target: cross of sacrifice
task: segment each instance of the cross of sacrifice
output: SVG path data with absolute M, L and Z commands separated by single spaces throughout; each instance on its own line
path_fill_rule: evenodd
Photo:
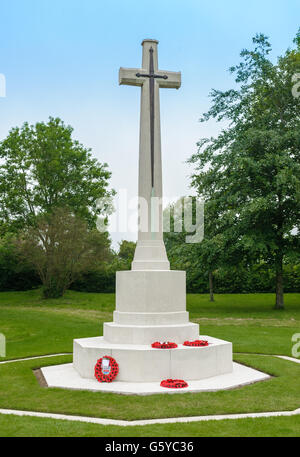
M 148 205 L 139 205 L 139 240 L 146 240 L 153 239 L 153 234 L 154 218 L 156 224 L 155 239 L 162 239 L 162 175 L 161 152 L 160 113 L 159 88 L 179 88 L 181 84 L 181 73 L 161 70 L 158 70 L 157 45 L 159 41 L 148 39 L 142 41 L 143 50 L 142 63 L 142 68 L 120 68 L 119 73 L 119 84 L 126 85 L 141 86 L 140 133 L 139 156 L 139 197 L 144 199 Z M 153 211 L 153 198 L 160 202 L 156 211 Z M 140 229 L 144 226 L 144 230 Z

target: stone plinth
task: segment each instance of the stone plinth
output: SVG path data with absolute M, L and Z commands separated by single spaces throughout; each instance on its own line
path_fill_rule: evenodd
M 133 270 L 117 272 L 116 283 L 116 308 L 113 322 L 104 323 L 103 330 L 103 337 L 88 338 L 74 340 L 74 367 L 81 377 L 88 379 L 94 379 L 94 367 L 98 359 L 106 355 L 114 357 L 119 365 L 118 381 L 143 383 L 159 381 L 168 378 L 182 378 L 186 380 L 199 380 L 232 372 L 232 344 L 215 338 L 199 336 L 199 325 L 189 322 L 188 313 L 186 307 L 185 272 L 181 271 L 159 270 Z M 156 341 L 172 341 L 178 343 L 178 348 L 161 350 L 152 348 L 151 344 Z M 194 340 L 200 338 L 209 340 L 209 347 L 188 347 L 182 345 L 185 340 Z
M 119 373 L 115 381 L 136 382 L 159 382 L 163 379 L 170 378 L 178 378 L 188 380 L 199 380 L 232 372 L 232 347 L 231 343 L 211 337 L 203 336 L 202 338 L 209 340 L 209 346 L 203 347 L 186 347 L 181 344 L 175 349 L 154 349 L 149 345 L 112 344 L 108 342 L 102 337 L 80 339 L 74 340 L 74 353 L 73 366 L 82 378 L 94 379 L 94 366 L 98 359 L 106 355 L 110 356 L 116 359 L 119 365 Z
M 164 270 L 150 270 L 132 271 L 121 271 L 116 273 L 116 310 L 120 313 L 126 312 L 143 313 L 186 312 L 186 275 L 184 271 Z
M 114 322 L 104 324 L 103 330 L 104 340 L 111 343 L 128 344 L 150 344 L 156 341 L 173 341 L 177 343 L 182 343 L 186 340 L 193 340 L 199 337 L 199 325 L 188 321 L 188 315 L 186 308 L 185 271 L 152 270 L 134 271 L 117 271 L 116 282 L 116 310 L 114 314 Z
M 103 333 L 105 341 L 113 343 L 128 344 L 150 344 L 156 341 L 172 341 L 180 344 L 187 340 L 196 340 L 199 336 L 199 325 L 194 323 L 187 322 L 189 323 L 174 325 L 123 325 L 113 322 L 109 323 L 104 323 L 103 329 Z
M 132 270 L 170 270 L 170 264 L 168 260 L 164 243 L 162 239 L 158 240 L 138 240 L 135 252 L 134 259 L 132 263 Z

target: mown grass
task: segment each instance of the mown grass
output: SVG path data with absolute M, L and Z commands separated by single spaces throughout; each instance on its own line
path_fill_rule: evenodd
M 18 417 L 11 415 L 2 415 L 0 418 L 0 432 L 2 437 L 90 437 L 188 437 L 300 437 L 300 416 L 284 417 L 273 417 L 267 418 L 230 420 L 167 424 L 161 424 L 142 426 L 118 427 L 120 426 L 104 426 L 93 424 L 32 417 Z
M 300 293 L 289 293 L 285 294 L 285 310 L 274 310 L 275 295 L 271 293 L 259 294 L 215 294 L 215 302 L 210 302 L 208 294 L 187 294 L 187 307 L 191 315 L 216 317 L 233 317 L 270 318 L 283 319 L 297 317 L 300 321 Z M 22 292 L 0 292 L 0 306 L 20 306 L 51 307 L 53 306 L 78 308 L 88 310 L 92 310 L 113 311 L 115 304 L 115 294 L 110 294 L 88 293 L 72 291 L 67 291 L 63 298 L 43 300 L 40 288 Z
M 34 376 L 32 370 L 42 366 L 71 362 L 71 356 L 65 356 L 16 362 L 0 365 L 0 408 L 37 411 L 128 420 L 188 416 L 241 413 L 266 411 L 293 410 L 300 406 L 300 394 L 299 387 L 300 365 L 270 356 L 244 355 L 235 355 L 235 360 L 263 371 L 272 375 L 271 379 L 251 385 L 231 390 L 214 392 L 192 393 L 169 395 L 160 394 L 153 396 L 128 396 L 99 392 L 81 391 L 53 388 L 41 388 Z
M 21 292 L 0 292 L 0 307 L 4 306 L 21 307 L 28 306 L 48 308 L 59 306 L 59 308 L 67 308 L 71 307 L 76 309 L 77 308 L 85 310 L 93 310 L 113 311 L 115 304 L 115 294 L 86 293 L 73 291 L 67 291 L 63 297 L 56 299 L 44 299 L 42 296 L 41 289 L 35 289 Z
M 41 366 L 70 362 L 72 355 L 11 363 L 0 365 L 0 408 L 29 410 L 101 417 L 130 420 L 169 417 L 285 410 L 292 410 L 300 407 L 299 375 L 300 365 L 270 356 L 259 356 L 255 353 L 291 355 L 292 335 L 300 332 L 300 294 L 285 294 L 286 311 L 273 311 L 274 294 L 250 294 L 244 295 L 217 295 L 215 303 L 210 303 L 207 295 L 188 295 L 187 301 L 192 321 L 200 323 L 201 333 L 233 341 L 235 360 L 273 375 L 272 379 L 235 390 L 181 395 L 158 395 L 154 397 L 124 396 L 94 392 L 59 389 L 46 389 L 39 386 L 32 370 Z M 71 352 L 73 339 L 101 335 L 103 322 L 111 320 L 114 307 L 114 294 L 89 294 L 70 291 L 61 299 L 47 301 L 41 298 L 40 289 L 35 291 L 0 293 L 0 332 L 7 336 L 7 359 Z M 300 428 L 294 418 L 280 418 L 263 422 L 259 419 L 252 421 L 222 421 L 224 427 L 218 423 L 185 424 L 127 428 L 101 427 L 97 425 L 68 423 L 49 420 L 49 435 L 45 427 L 46 419 L 4 417 L 0 415 L 0 435 L 49 436 L 59 430 L 62 436 L 114 436 L 114 429 L 117 436 L 138 436 L 143 433 L 147 436 L 201 436 L 294 436 Z M 280 429 L 281 420 L 288 424 L 284 435 L 280 432 L 271 435 L 271 424 Z M 20 430 L 15 427 L 24 420 L 24 427 Z M 265 424 L 265 430 L 261 430 L 261 423 Z M 73 435 L 73 430 L 78 430 L 77 434 Z
M 112 320 L 112 312 L 114 308 L 114 294 L 91 294 L 69 291 L 63 298 L 54 300 L 42 300 L 40 290 L 33 291 L 0 293 L 0 333 L 4 334 L 7 342 L 6 359 L 20 358 L 35 355 L 42 355 L 65 352 L 72 352 L 72 345 L 73 339 L 101 335 L 103 322 Z M 300 294 L 286 294 L 287 311 L 274 311 L 271 306 L 273 294 L 249 294 L 247 295 L 220 295 L 216 297 L 216 302 L 210 303 L 207 296 L 197 295 L 188 295 L 187 300 L 192 320 L 200 323 L 201 334 L 212 335 L 226 340 L 233 341 L 234 352 L 265 353 L 270 354 L 291 355 L 292 335 L 300 331 Z

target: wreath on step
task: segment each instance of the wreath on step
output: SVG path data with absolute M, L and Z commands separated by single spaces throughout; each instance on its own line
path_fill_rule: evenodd
M 107 382 L 109 383 L 113 381 L 116 377 L 119 371 L 119 367 L 118 364 L 115 359 L 109 356 L 104 356 L 98 360 L 95 366 L 95 375 L 96 379 L 100 382 Z M 103 359 L 109 360 L 109 367 L 103 367 Z
M 163 349 L 167 349 L 176 348 L 179 346 L 176 343 L 172 342 L 155 342 L 151 344 L 152 348 Z
M 188 387 L 188 383 L 183 380 L 177 379 L 168 379 L 161 381 L 160 385 L 161 387 L 170 388 L 184 388 Z
M 196 340 L 192 341 L 186 341 L 182 344 L 185 346 L 200 347 L 208 346 L 208 341 L 204 340 Z

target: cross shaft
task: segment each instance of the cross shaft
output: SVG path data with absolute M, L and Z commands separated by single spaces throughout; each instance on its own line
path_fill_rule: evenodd
M 154 70 L 153 53 L 153 47 L 151 46 L 149 50 L 150 59 L 149 62 L 149 74 L 140 73 L 136 73 L 136 77 L 145 77 L 149 78 L 150 82 L 150 89 L 149 93 L 150 97 L 150 133 L 151 165 L 151 174 L 152 196 L 154 193 L 154 121 L 155 111 L 154 102 L 155 104 L 154 95 L 154 78 L 168 79 L 168 75 L 163 75 L 155 74 Z
M 139 205 L 139 240 L 162 240 L 162 208 L 161 203 L 156 213 L 152 207 L 153 197 L 160 202 L 162 198 L 162 175 L 161 152 L 160 123 L 159 92 L 159 88 L 179 88 L 181 84 L 181 76 L 180 72 L 163 71 L 158 69 L 157 48 L 158 41 L 154 40 L 144 40 L 142 44 L 143 48 L 142 68 L 120 68 L 119 75 L 119 83 L 123 85 L 141 86 L 140 138 L 139 155 L 139 191 L 138 195 L 147 205 Z

